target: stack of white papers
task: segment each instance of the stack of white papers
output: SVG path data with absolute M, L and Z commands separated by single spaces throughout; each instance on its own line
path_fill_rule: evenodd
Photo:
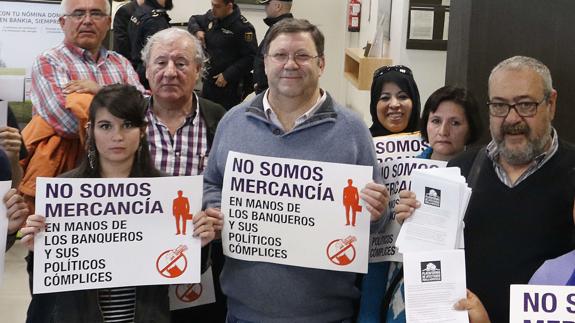
M 405 220 L 397 239 L 396 245 L 404 255 L 404 277 L 406 316 L 408 322 L 469 322 L 467 312 L 454 310 L 453 306 L 458 300 L 466 297 L 465 259 L 463 248 L 463 220 L 471 192 L 457 166 L 446 168 L 433 168 L 422 170 L 414 170 L 411 175 L 411 189 L 422 206 L 415 210 L 411 217 Z
M 440 250 L 452 250 L 463 246 L 463 219 L 471 193 L 471 189 L 467 185 L 464 177 L 460 175 L 460 170 L 456 166 L 446 168 L 433 168 L 421 170 L 414 170 L 411 175 L 412 189 L 421 205 L 418 209 L 416 209 L 411 217 L 405 220 L 397 239 L 396 245 L 401 253 Z

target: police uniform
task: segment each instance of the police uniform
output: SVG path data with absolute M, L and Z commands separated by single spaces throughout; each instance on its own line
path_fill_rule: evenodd
M 209 11 L 203 15 L 195 15 L 190 18 L 188 24 L 188 31 L 193 34 L 199 31 L 205 32 L 205 46 L 209 56 L 208 71 L 207 75 L 203 82 L 202 97 L 218 103 L 228 110 L 242 101 L 245 94 L 243 90 L 244 82 L 250 78 L 254 60 L 257 50 L 257 41 L 254 27 L 242 16 L 238 7 L 234 4 L 232 13 L 223 19 L 218 19 Z M 222 72 L 227 83 L 225 87 L 220 88 L 215 83 L 215 77 Z M 251 89 L 251 84 L 246 86 Z
M 132 1 L 121 6 L 116 12 L 113 22 L 113 45 L 114 51 L 119 53 L 126 58 L 129 59 L 131 58 L 131 48 L 130 39 L 128 33 L 128 27 L 131 17 L 135 12 L 138 7 L 137 0 L 130 0 Z
M 131 44 L 131 55 L 130 60 L 140 79 L 140 82 L 149 90 L 149 86 L 145 74 L 145 68 L 141 56 L 141 52 L 146 43 L 148 38 L 157 32 L 170 27 L 169 21 L 171 20 L 164 8 L 155 8 L 147 2 L 137 8 L 135 12 L 132 16 L 129 23 L 128 30 L 129 37 Z

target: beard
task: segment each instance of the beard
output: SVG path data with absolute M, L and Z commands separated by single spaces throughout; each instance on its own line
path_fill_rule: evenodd
M 525 123 L 511 124 L 501 124 L 500 135 L 495 140 L 501 158 L 502 158 L 512 165 L 524 165 L 531 162 L 545 151 L 545 147 L 551 139 L 551 126 L 549 122 L 543 130 L 544 135 L 539 137 L 533 137 L 531 128 Z M 505 135 L 523 135 L 527 138 L 527 142 L 524 146 L 517 148 L 513 148 L 507 147 L 505 140 Z

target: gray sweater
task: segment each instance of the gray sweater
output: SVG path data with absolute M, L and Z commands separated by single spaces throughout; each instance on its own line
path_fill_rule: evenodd
M 220 207 L 222 185 L 227 155 L 230 150 L 244 153 L 275 157 L 372 166 L 374 170 L 374 180 L 377 175 L 376 167 L 377 163 L 371 136 L 363 122 L 351 111 L 335 103 L 329 95 L 320 108 L 306 121 L 288 132 L 279 129 L 265 118 L 263 106 L 263 93 L 255 97 L 253 101 L 244 103 L 229 111 L 219 123 L 204 177 L 204 207 Z M 353 302 L 359 298 L 360 292 L 355 285 L 356 274 L 351 273 L 314 269 L 260 262 L 243 261 L 227 257 L 220 279 L 223 292 L 228 296 L 228 311 L 239 319 L 255 322 L 277 323 L 320 322 L 336 322 L 349 318 L 353 315 Z

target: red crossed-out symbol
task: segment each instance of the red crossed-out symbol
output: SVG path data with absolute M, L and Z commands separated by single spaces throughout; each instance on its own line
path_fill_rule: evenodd
M 157 259 L 156 263 L 156 267 L 159 273 L 163 276 L 167 278 L 175 278 L 180 276 L 186 271 L 187 267 L 187 259 L 184 254 L 187 249 L 186 245 L 179 245 L 176 249 L 172 250 L 168 250 L 162 253 Z
M 176 295 L 179 300 L 183 302 L 189 303 L 193 302 L 198 299 L 202 295 L 203 287 L 201 283 L 195 283 L 193 284 L 187 284 L 177 285 L 176 290 Z
M 328 257 L 331 262 L 337 265 L 344 266 L 349 264 L 353 262 L 356 256 L 356 250 L 352 243 L 358 240 L 353 236 L 349 236 L 344 239 L 337 239 L 332 241 L 328 244 L 326 252 Z

